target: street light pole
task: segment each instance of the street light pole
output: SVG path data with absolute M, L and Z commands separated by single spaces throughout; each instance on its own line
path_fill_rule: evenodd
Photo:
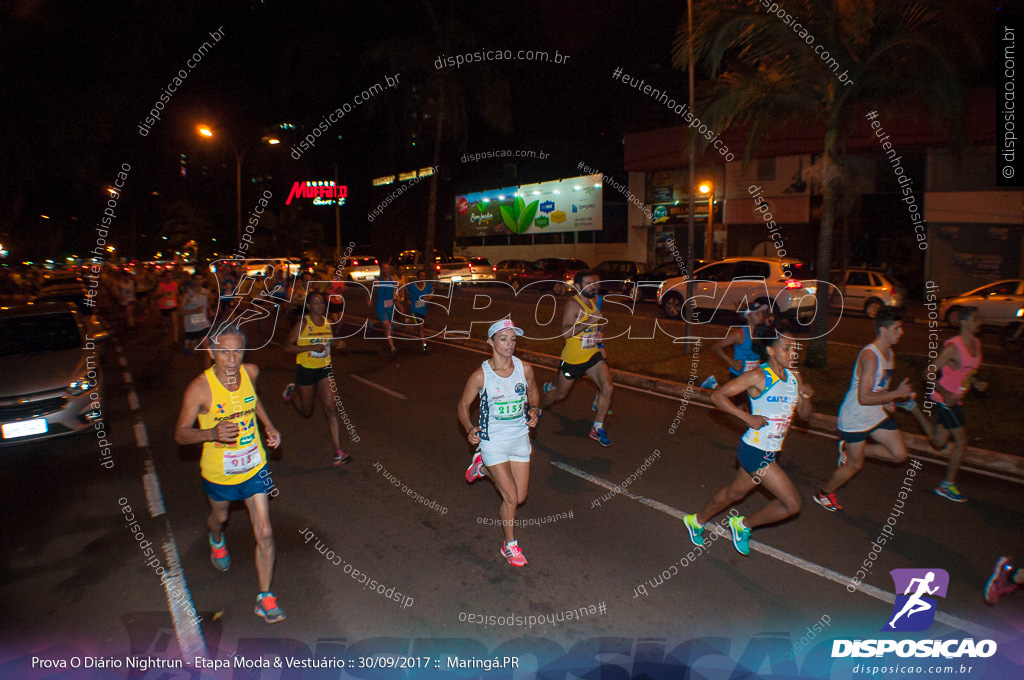
M 687 274 L 686 297 L 682 309 L 685 322 L 685 334 L 688 339 L 691 331 L 688 307 L 692 304 L 693 294 L 693 259 L 695 226 L 693 213 L 695 198 L 694 192 L 695 178 L 695 146 L 690 127 L 686 132 L 689 145 L 689 165 L 688 234 Z M 689 109 L 692 114 L 695 108 L 695 74 L 693 44 L 693 13 L 692 0 L 687 0 L 688 29 L 688 80 Z M 686 344 L 686 352 L 690 353 L 690 345 Z

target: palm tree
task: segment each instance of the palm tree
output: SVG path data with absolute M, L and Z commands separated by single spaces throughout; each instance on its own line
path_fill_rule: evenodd
M 402 74 L 403 82 L 398 91 L 405 96 L 402 104 L 413 109 L 424 120 L 432 123 L 432 154 L 431 167 L 439 168 L 444 140 L 452 140 L 459 149 L 465 148 L 470 113 L 476 114 L 488 127 L 505 134 L 511 131 L 511 97 L 508 81 L 488 63 L 475 63 L 464 69 L 434 68 L 437 57 L 474 52 L 474 46 L 467 40 L 477 32 L 458 18 L 460 14 L 453 2 L 449 2 L 445 14 L 439 16 L 430 0 L 423 0 L 430 30 L 411 38 L 398 38 L 387 41 L 370 53 L 371 61 L 387 64 Z M 438 185 L 441 173 L 436 172 L 430 177 L 424 252 L 428 262 L 434 249 L 436 226 Z M 473 103 L 472 109 L 466 104 L 470 99 Z
M 747 135 L 745 163 L 755 157 L 761 137 L 784 126 L 816 124 L 824 126 L 821 167 L 822 205 L 817 263 L 818 276 L 827 281 L 832 263 L 833 233 L 840 190 L 844 180 L 842 158 L 846 136 L 865 122 L 856 118 L 869 110 L 883 110 L 912 97 L 926 106 L 942 121 L 959 119 L 963 100 L 959 75 L 949 50 L 954 44 L 960 51 L 957 58 L 978 54 L 969 36 L 964 33 L 945 0 L 787 0 L 781 14 L 762 12 L 763 7 L 745 0 L 705 3 L 695 14 L 692 38 L 695 64 L 708 70 L 713 84 L 711 97 L 696 113 L 719 133 L 732 126 L 746 127 Z M 816 314 L 807 359 L 808 365 L 823 366 L 827 363 L 827 313 Z M 677 30 L 673 48 L 673 65 L 680 69 L 689 67 L 689 32 L 685 19 Z M 818 285 L 817 309 L 828 310 L 828 286 Z M 826 60 L 813 50 L 819 45 L 830 55 Z M 702 147 L 708 142 L 699 136 Z

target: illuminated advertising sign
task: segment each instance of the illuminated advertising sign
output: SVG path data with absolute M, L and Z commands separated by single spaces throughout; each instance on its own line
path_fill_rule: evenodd
M 313 205 L 335 205 L 336 200 L 338 205 L 344 205 L 347 194 L 347 185 L 337 185 L 332 181 L 307 181 L 294 183 L 285 204 L 290 205 L 293 198 L 313 198 Z
M 603 213 L 601 175 L 597 174 L 471 193 L 457 196 L 455 202 L 456 236 L 464 237 L 509 234 L 529 234 L 559 232 L 601 230 Z

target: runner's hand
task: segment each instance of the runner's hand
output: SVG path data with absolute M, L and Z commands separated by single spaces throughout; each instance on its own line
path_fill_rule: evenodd
M 230 421 L 222 421 L 216 426 L 215 441 L 223 443 L 233 443 L 238 439 L 239 429 L 237 423 Z
M 808 385 L 802 385 L 800 392 L 800 396 L 805 399 L 811 399 L 814 395 L 814 391 L 812 387 Z
M 764 416 L 758 415 L 749 415 L 744 420 L 751 429 L 758 430 L 767 425 L 769 421 Z
M 467 439 L 470 444 L 475 445 L 479 444 L 481 440 L 478 434 L 482 429 L 482 428 L 478 426 L 469 430 L 468 434 Z
M 530 429 L 536 426 L 539 420 L 538 411 L 537 407 L 529 407 L 528 413 L 527 424 Z
M 904 378 L 894 393 L 897 396 L 899 401 L 903 401 L 914 397 L 913 386 L 909 384 L 909 378 Z
M 281 436 L 278 430 L 272 426 L 267 425 L 265 429 L 267 437 L 267 443 L 272 448 L 277 448 L 281 441 Z

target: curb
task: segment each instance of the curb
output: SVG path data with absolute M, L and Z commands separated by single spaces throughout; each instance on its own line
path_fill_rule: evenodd
M 712 391 L 693 385 L 652 377 L 611 368 L 613 383 L 650 391 L 687 401 L 693 400 L 710 405 Z M 961 465 L 969 465 L 997 473 L 1013 476 L 1024 480 L 1024 458 L 1006 453 L 968 446 Z M 923 435 L 903 432 L 908 450 L 948 462 L 949 456 L 934 450 Z M 814 413 L 806 429 L 825 436 L 836 437 L 837 429 L 837 418 L 831 415 Z M 554 356 L 517 348 L 516 355 L 534 364 L 557 370 L 561 360 Z M 476 349 L 485 350 L 489 347 L 485 341 L 472 338 L 459 339 L 444 339 L 444 343 L 455 345 L 468 344 Z

